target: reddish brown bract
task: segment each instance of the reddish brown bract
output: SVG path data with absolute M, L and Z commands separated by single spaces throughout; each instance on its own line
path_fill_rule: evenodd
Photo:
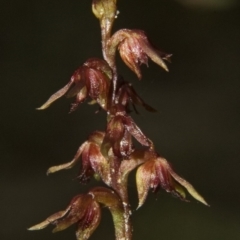
M 74 72 L 69 83 L 61 89 L 55 93 L 38 109 L 41 110 L 45 109 L 51 105 L 56 100 L 64 95 L 67 97 L 72 97 L 76 96 L 75 101 L 71 107 L 70 112 L 76 110 L 77 106 L 85 100 L 88 96 L 98 103 L 104 110 L 108 110 L 108 102 L 110 86 L 110 82 L 112 75 L 112 70 L 104 60 L 95 58 L 92 58 L 87 61 Z

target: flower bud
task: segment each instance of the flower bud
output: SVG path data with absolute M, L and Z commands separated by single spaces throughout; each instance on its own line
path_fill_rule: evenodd
M 92 3 L 92 10 L 95 16 L 99 19 L 102 32 L 102 36 L 105 40 L 109 38 L 110 36 L 112 27 L 115 19 L 117 15 L 117 11 L 116 0 L 93 0 Z
M 114 19 L 116 14 L 117 9 L 116 6 L 116 0 L 93 0 L 92 5 L 92 10 L 94 14 L 96 17 L 97 18 L 101 20 L 101 19 L 106 18 L 110 19 Z

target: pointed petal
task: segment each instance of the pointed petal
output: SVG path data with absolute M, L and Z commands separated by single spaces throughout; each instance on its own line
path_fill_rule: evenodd
M 43 229 L 49 225 L 51 223 L 47 220 L 44 221 L 29 228 L 27 229 L 31 231 L 34 230 L 39 230 Z
M 144 203 L 147 197 L 149 189 L 150 189 L 151 179 L 156 176 L 153 175 L 153 166 L 154 162 L 152 161 L 148 161 L 142 165 L 137 169 L 136 178 L 137 189 L 139 202 L 137 209 L 141 207 Z
M 182 178 L 173 171 L 171 167 L 167 162 L 165 159 L 165 164 L 168 169 L 168 170 L 173 178 L 188 191 L 191 196 L 200 202 L 207 206 L 209 206 L 209 205 L 205 200 L 195 189 L 191 184 L 184 179 Z
M 47 171 L 47 175 L 51 173 L 65 169 L 69 169 L 76 165 L 76 164 L 80 159 L 80 157 L 84 148 L 86 147 L 87 143 L 88 142 L 86 142 L 82 144 L 79 148 L 72 161 L 71 161 L 67 163 L 56 166 L 50 167 Z
M 142 106 L 148 111 L 152 112 L 156 112 L 156 110 L 144 102 L 144 100 L 139 96 L 131 85 L 128 85 L 127 92 L 128 90 L 128 93 L 132 100 L 134 104 L 137 104 Z
M 143 51 L 147 54 L 150 59 L 161 67 L 166 71 L 168 72 L 169 71 L 167 66 L 163 60 L 157 52 L 150 44 L 148 41 L 149 40 L 142 39 L 140 40 L 138 40 L 142 42 L 142 47 Z
M 55 101 L 64 95 L 69 89 L 73 83 L 73 80 L 71 80 L 68 84 L 58 91 L 51 96 L 41 107 L 37 108 L 37 110 L 43 110 L 47 108 Z
M 27 229 L 30 230 L 40 230 L 46 227 L 53 222 L 59 219 L 60 218 L 62 218 L 69 212 L 70 208 L 69 206 L 66 210 L 62 211 L 60 211 L 54 214 L 49 217 L 44 221 L 40 223 L 29 228 Z
M 129 133 L 140 143 L 145 146 L 150 146 L 151 144 L 150 140 L 145 136 L 139 127 L 138 127 L 130 116 L 124 116 L 123 121 L 126 128 Z

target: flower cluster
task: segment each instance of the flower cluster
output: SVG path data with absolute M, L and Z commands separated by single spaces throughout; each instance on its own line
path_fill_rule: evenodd
M 131 211 L 128 196 L 128 174 L 136 168 L 136 182 L 139 201 L 138 208 L 144 204 L 150 189 L 155 192 L 160 188 L 187 202 L 185 190 L 194 198 L 203 204 L 208 205 L 204 199 L 194 188 L 191 184 L 176 174 L 167 160 L 156 153 L 153 143 L 136 124 L 130 114 L 133 108 L 137 114 L 136 104 L 151 112 L 157 111 L 150 106 L 139 96 L 130 83 L 118 74 L 115 60 L 117 49 L 125 64 L 141 79 L 142 77 L 140 66 L 144 64 L 148 65 L 148 58 L 168 72 L 168 68 L 164 60 L 169 61 L 171 54 L 162 53 L 152 45 L 143 30 L 136 30 L 122 29 L 111 35 L 112 26 L 117 14 L 116 0 L 92 0 L 92 9 L 95 16 L 99 19 L 101 30 L 103 59 L 97 58 L 90 58 L 75 71 L 67 84 L 55 93 L 38 109 L 41 110 L 45 109 L 62 96 L 75 97 L 75 101 L 71 105 L 70 112 L 75 111 L 79 104 L 90 98 L 90 103 L 96 103 L 107 115 L 107 121 L 105 130 L 92 132 L 86 141 L 81 144 L 74 157 L 70 162 L 48 168 L 47 174 L 71 168 L 80 162 L 81 167 L 77 178 L 80 182 L 85 184 L 93 177 L 101 179 L 108 187 L 97 187 L 90 190 L 85 194 L 81 194 L 74 197 L 66 209 L 54 214 L 41 223 L 29 228 L 29 230 L 40 230 L 51 224 L 56 225 L 54 232 L 63 230 L 73 224 L 77 224 L 76 236 L 78 240 L 85 240 L 89 238 L 100 223 L 101 217 L 101 205 L 108 208 L 111 212 L 114 224 L 116 240 L 132 240 Z M 141 147 L 135 147 L 134 140 L 140 143 Z

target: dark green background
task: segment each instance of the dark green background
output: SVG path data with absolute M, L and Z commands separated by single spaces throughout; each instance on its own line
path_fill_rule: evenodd
M 171 73 L 166 73 L 150 61 L 149 68 L 143 66 L 143 78 L 141 82 L 119 61 L 119 70 L 126 79 L 133 83 L 138 92 L 149 104 L 158 109 L 158 113 L 152 114 L 140 109 L 141 115 L 132 114 L 141 129 L 155 142 L 156 149 L 174 165 L 176 171 L 194 185 L 210 204 L 210 209 L 191 199 L 191 203 L 184 203 L 164 193 L 150 194 L 145 205 L 133 214 L 134 232 L 134 239 L 195 240 L 240 240 L 240 180 L 239 176 L 240 164 L 240 96 L 240 10 L 238 6 L 227 9 L 200 9 L 189 8 L 174 1 L 166 0 L 141 1 L 137 0 L 119 0 L 120 14 L 115 25 L 115 30 L 123 27 L 144 29 L 152 41 L 161 49 L 173 54 L 172 62 L 169 66 Z M 98 183 L 92 181 L 89 186 L 82 186 L 72 180 L 78 174 L 78 168 L 57 173 L 48 177 L 44 174 L 48 167 L 71 160 L 78 147 L 94 129 L 103 130 L 105 125 L 105 113 L 95 114 L 96 107 L 83 104 L 75 113 L 67 114 L 70 100 L 61 99 L 44 112 L 35 110 L 53 93 L 67 83 L 74 70 L 90 57 L 101 57 L 101 48 L 98 22 L 91 13 L 91 0 L 64 0 L 23 1 L 9 0 L 1 2 L 0 16 L 1 30 L 0 38 L 1 120 L 0 206 L 0 239 L 7 240 L 75 239 L 74 226 L 60 233 L 51 234 L 51 227 L 38 232 L 29 232 L 25 229 L 43 220 L 54 212 L 64 209 L 72 197 Z M 102 221 L 92 239 L 115 239 L 110 215 L 105 208 Z M 137 204 L 134 175 L 129 185 L 132 207 L 136 208 Z

